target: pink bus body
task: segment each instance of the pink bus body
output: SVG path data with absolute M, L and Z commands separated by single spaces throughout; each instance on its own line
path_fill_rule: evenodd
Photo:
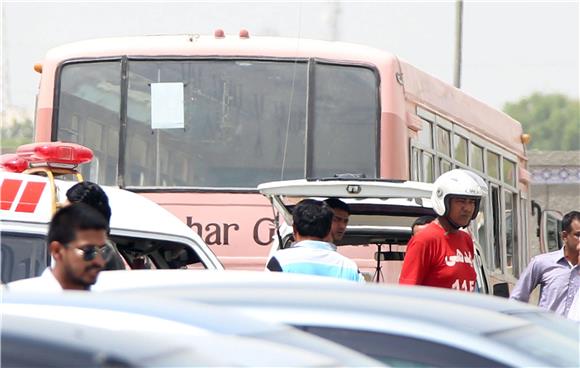
M 387 52 L 361 45 L 301 39 L 257 37 L 242 38 L 228 35 L 224 38 L 191 35 L 99 39 L 72 43 L 50 50 L 42 62 L 42 72 L 37 101 L 35 141 L 63 140 L 58 125 L 58 110 L 68 109 L 59 98 L 60 75 L 67 65 L 106 60 L 128 60 L 128 70 L 132 68 L 132 60 L 214 60 L 309 60 L 341 66 L 360 66 L 376 73 L 378 90 L 378 131 L 376 139 L 376 178 L 429 181 L 451 167 L 469 167 L 478 170 L 496 192 L 485 206 L 486 227 L 478 237 L 497 240 L 482 248 L 487 255 L 487 265 L 498 278 L 515 279 L 529 257 L 526 215 L 529 211 L 529 173 L 526 169 L 527 162 L 520 124 L 506 115 Z M 133 186 L 119 180 L 115 182 L 138 192 L 160 204 L 196 230 L 229 269 L 263 269 L 273 231 L 273 214 L 268 200 L 248 188 L 217 188 L 178 186 Z M 373 253 L 377 249 L 370 247 L 343 247 L 340 252 L 357 261 L 362 270 L 371 271 L 374 267 Z M 77 129 L 76 141 L 92 148 Z M 75 126 L 83 124 L 82 110 L 78 110 Z M 426 123 L 429 127 L 429 137 L 424 138 Z M 266 181 L 281 180 L 275 174 Z M 506 244 L 512 244 L 512 250 L 506 251 Z M 496 222 L 501 223 L 497 228 L 492 225 Z M 88 179 L 99 181 L 87 174 Z M 115 131 L 108 136 L 115 137 Z

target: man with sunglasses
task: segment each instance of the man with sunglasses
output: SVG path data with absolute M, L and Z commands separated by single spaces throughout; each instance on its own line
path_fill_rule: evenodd
M 49 228 L 47 245 L 53 260 L 53 266 L 48 268 L 38 277 L 16 281 L 8 284 L 8 290 L 15 291 L 54 292 L 65 290 L 88 290 L 96 282 L 99 272 L 104 268 L 108 252 L 103 252 L 106 246 L 108 227 L 108 222 L 97 210 L 83 203 L 76 203 L 61 209 L 53 216 Z

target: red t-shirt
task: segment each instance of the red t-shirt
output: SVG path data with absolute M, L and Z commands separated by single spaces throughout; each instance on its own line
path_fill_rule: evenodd
M 433 222 L 416 235 L 412 237 L 408 245 L 399 280 L 399 284 L 407 284 L 439 287 L 467 291 L 475 291 L 476 275 L 473 263 L 474 259 L 474 248 L 472 240 L 469 234 L 463 231 L 456 231 L 448 234 L 439 224 Z

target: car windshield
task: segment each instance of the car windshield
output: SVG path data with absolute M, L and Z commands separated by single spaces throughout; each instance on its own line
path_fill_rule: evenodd
M 578 367 L 580 363 L 578 340 L 577 338 L 568 338 L 558 333 L 545 328 L 532 325 L 517 328 L 490 334 L 490 338 L 543 362 L 548 366 L 557 367 Z

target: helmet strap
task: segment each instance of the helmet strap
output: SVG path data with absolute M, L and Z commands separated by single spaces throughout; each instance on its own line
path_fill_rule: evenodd
M 453 221 L 451 219 L 449 216 L 445 215 L 444 217 L 451 227 L 452 227 L 456 230 L 461 229 L 459 228 L 464 228 L 464 226 L 461 226 L 457 224 Z

